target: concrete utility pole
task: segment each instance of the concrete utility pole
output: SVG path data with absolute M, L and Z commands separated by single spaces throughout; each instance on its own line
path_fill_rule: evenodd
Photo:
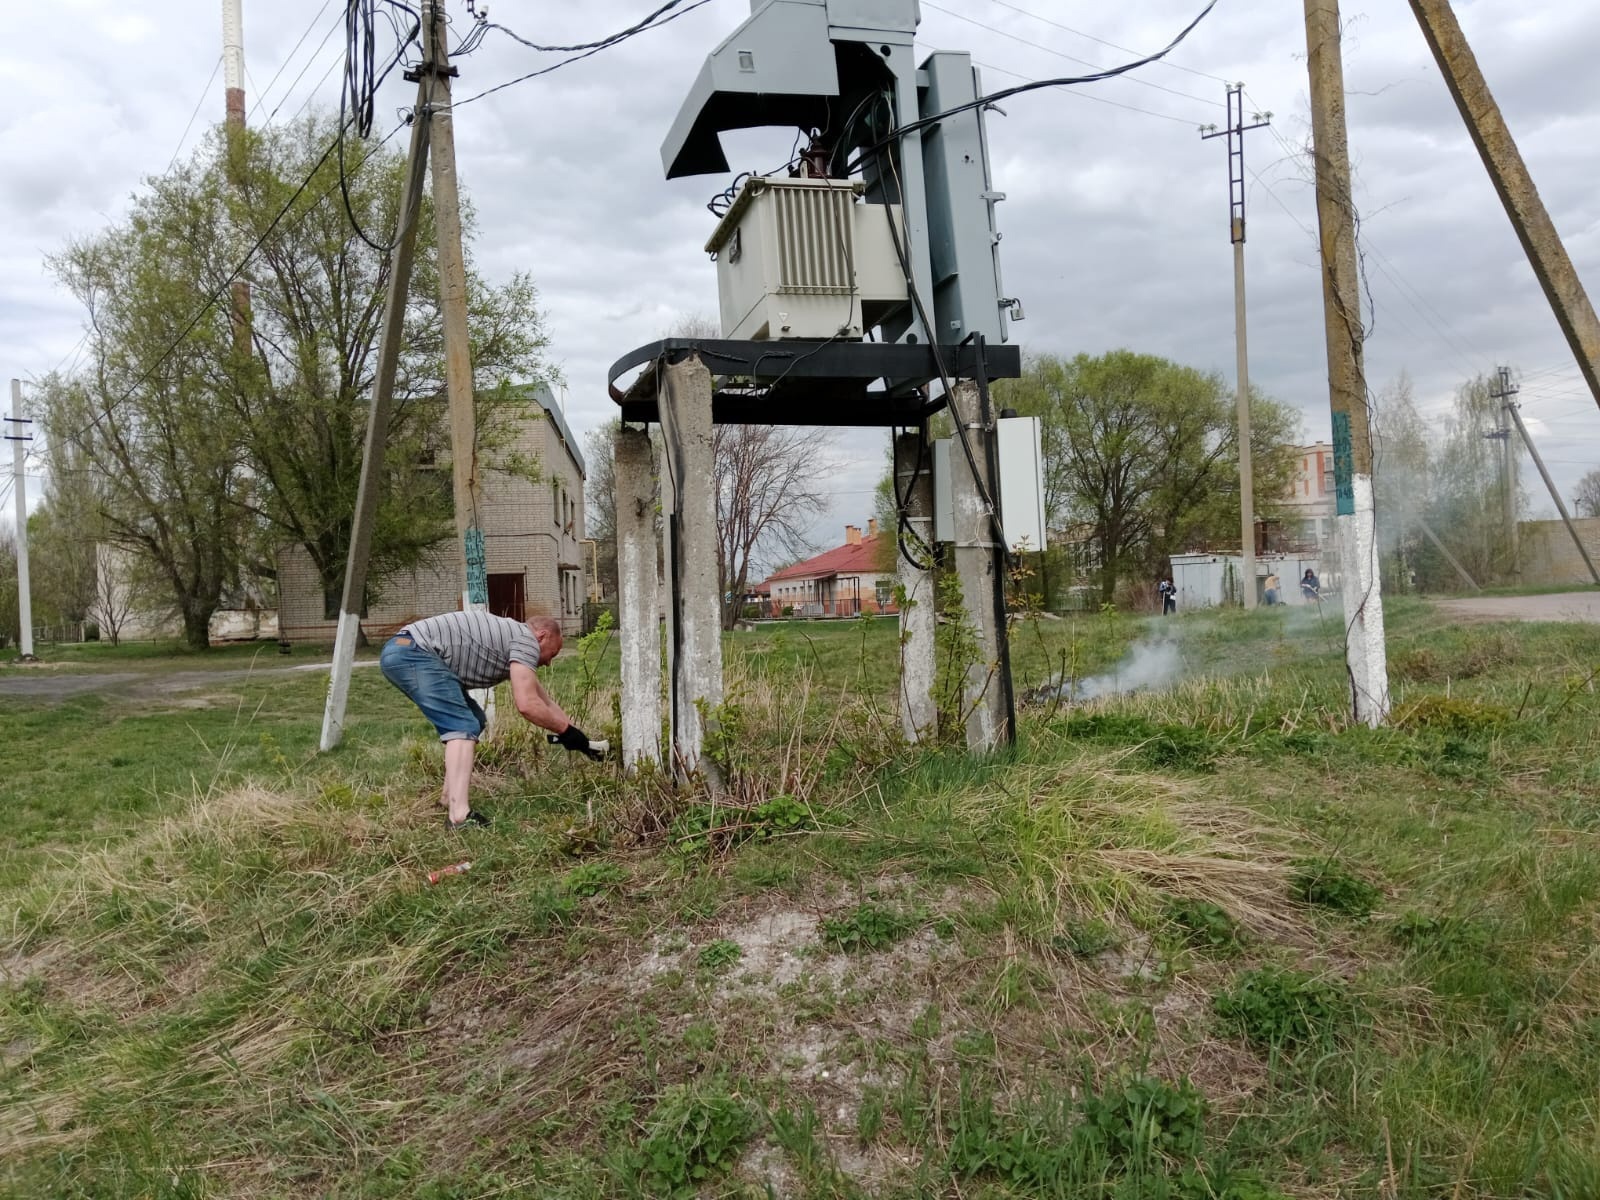
M 1342 575 L 1340 583 L 1346 627 L 1346 659 L 1355 718 L 1375 727 L 1386 718 L 1390 708 L 1374 506 L 1371 437 L 1363 359 L 1363 330 L 1344 102 L 1340 18 L 1337 0 L 1305 0 L 1310 90 L 1336 485 L 1336 516 Z
M 1580 555 L 1596 584 L 1600 584 L 1600 575 L 1573 523 L 1563 498 L 1553 481 L 1520 415 L 1519 407 L 1512 398 L 1520 391 L 1510 381 L 1508 368 L 1500 367 L 1499 372 L 1500 389 L 1493 394 L 1503 398 L 1504 411 L 1509 413 L 1539 472 Z
M 1460 27 L 1448 0 L 1410 0 L 1412 9 L 1518 237 L 1596 401 L 1600 406 L 1600 323 Z
M 26 491 L 26 443 L 32 439 L 24 430 L 31 423 L 22 416 L 22 393 L 20 380 L 13 378 L 11 382 L 12 415 L 9 420 L 10 430 L 5 436 L 13 444 L 13 484 L 17 532 L 17 553 L 20 650 L 23 661 L 31 661 L 34 657 L 31 621 L 31 602 L 27 534 Z
M 915 744 L 937 732 L 936 663 L 937 594 L 933 563 L 913 561 L 902 548 L 896 555 L 899 586 L 904 598 L 898 617 L 900 631 L 902 728 L 907 742 Z M 900 434 L 893 443 L 896 503 L 902 504 L 907 537 L 901 540 L 922 544 L 931 555 L 935 541 L 933 468 L 930 444 L 925 423 L 919 432 Z
M 467 322 L 466 287 L 455 158 L 451 86 L 454 69 L 449 65 L 445 16 L 441 0 L 422 0 L 424 61 L 420 70 L 432 78 L 430 152 L 449 411 L 455 521 L 461 550 L 464 584 L 463 607 L 470 610 L 485 610 L 488 600 L 484 541 L 479 519 L 481 488 L 478 472 L 473 372 Z
M 1498 378 L 1498 389 L 1489 394 L 1501 402 L 1497 415 L 1497 428 L 1482 436 L 1498 443 L 1500 455 L 1499 473 L 1501 486 L 1502 516 L 1513 576 L 1520 576 L 1520 552 L 1518 523 L 1516 513 L 1517 476 L 1516 457 L 1511 436 L 1510 400 L 1519 390 L 1510 384 L 1508 369 L 1501 367 Z
M 661 760 L 661 634 L 656 525 L 655 456 L 648 432 L 623 425 L 613 441 L 618 580 L 618 621 L 620 636 L 621 711 L 628 715 L 622 724 L 622 750 L 624 766 L 631 771 Z
M 399 212 L 399 228 L 390 257 L 388 285 L 379 340 L 377 372 L 375 376 L 353 522 L 320 745 L 325 752 L 341 741 L 349 686 L 366 591 L 371 542 L 384 475 L 384 463 L 394 387 L 428 161 L 430 76 L 424 74 L 419 81 L 416 108 L 413 115 L 405 190 Z
M 1243 83 L 1234 83 L 1227 87 L 1227 127 L 1221 131 L 1212 126 L 1201 129 L 1203 139 L 1226 136 L 1230 179 L 1230 235 L 1233 246 L 1235 301 L 1237 410 L 1241 513 L 1242 593 L 1244 609 L 1251 610 L 1257 606 L 1250 406 L 1249 399 L 1244 255 L 1246 191 L 1244 178 L 1243 135 L 1247 130 L 1263 127 L 1269 123 L 1270 114 L 1253 114 L 1253 124 L 1243 124 Z
M 964 436 L 972 447 L 972 459 L 952 449 L 950 470 L 955 565 L 968 620 L 975 636 L 977 661 L 967 667 L 962 700 L 968 749 L 984 754 L 1015 742 L 1015 710 L 1010 669 L 1004 589 L 1005 547 L 1000 542 L 1001 514 L 992 513 L 989 501 L 998 504 L 999 478 L 994 448 L 993 418 L 986 391 L 970 379 L 957 381 L 949 397 L 951 419 L 958 424 L 956 448 Z

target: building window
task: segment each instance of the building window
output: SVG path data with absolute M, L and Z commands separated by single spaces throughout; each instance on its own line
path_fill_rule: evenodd
M 1322 495 L 1332 494 L 1335 490 L 1334 473 L 1331 469 L 1323 471 L 1322 490 Z
M 881 609 L 888 607 L 892 599 L 893 585 L 887 581 L 879 580 L 875 586 L 877 606 Z
M 559 526 L 560 522 L 560 486 L 558 481 L 552 479 L 552 509 L 553 523 Z

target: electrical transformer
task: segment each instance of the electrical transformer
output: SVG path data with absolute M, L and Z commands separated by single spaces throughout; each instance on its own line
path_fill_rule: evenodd
M 722 331 L 725 338 L 756 340 L 860 338 L 892 308 L 906 303 L 905 273 L 894 246 L 898 234 L 888 225 L 901 219 L 899 206 L 861 204 L 862 183 L 844 180 L 755 177 L 746 181 L 705 247 L 716 258 Z

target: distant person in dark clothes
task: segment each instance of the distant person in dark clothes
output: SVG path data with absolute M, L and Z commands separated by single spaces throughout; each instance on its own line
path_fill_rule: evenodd
M 444 747 L 445 773 L 442 796 L 448 829 L 488 824 L 488 819 L 469 806 L 469 786 L 476 745 L 488 720 L 467 689 L 491 687 L 510 679 L 516 709 L 529 722 L 558 735 L 561 746 L 599 760 L 602 756 L 542 687 L 534 671 L 552 661 L 563 647 L 560 624 L 551 617 L 533 617 L 526 623 L 477 611 L 460 611 L 411 622 L 387 642 L 379 659 L 383 675 L 417 705 L 434 727 Z
M 1309 602 L 1320 601 L 1320 583 L 1312 568 L 1307 568 L 1300 582 L 1303 598 Z
M 1169 576 L 1161 580 L 1158 586 L 1158 592 L 1162 599 L 1162 609 L 1163 615 L 1173 614 L 1176 609 L 1176 588 Z

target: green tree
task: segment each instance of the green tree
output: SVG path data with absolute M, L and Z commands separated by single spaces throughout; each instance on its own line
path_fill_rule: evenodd
M 251 292 L 249 353 L 224 359 L 218 390 L 229 405 L 255 486 L 250 503 L 275 540 L 302 544 L 321 576 L 326 605 L 336 606 L 342 589 L 390 266 L 388 254 L 369 245 L 352 226 L 351 215 L 374 241 L 391 236 L 397 223 L 405 170 L 405 154 L 382 146 L 348 153 L 342 198 L 336 158 L 315 166 L 337 128 L 334 117 L 315 115 L 294 126 L 250 134 L 241 149 L 235 187 L 222 188 L 224 218 L 244 246 L 267 237 L 247 271 Z M 417 469 L 448 457 L 442 323 L 431 204 L 423 204 L 391 420 L 384 489 L 373 538 L 369 575 L 376 592 L 386 577 L 417 565 L 451 534 L 453 513 L 448 474 Z M 544 416 L 525 384 L 551 379 L 544 355 L 547 344 L 533 283 L 523 272 L 492 286 L 471 268 L 471 207 L 465 207 L 469 323 L 478 419 L 477 444 L 483 466 L 537 476 L 537 466 L 504 453 L 521 423 Z M 312 182 L 287 219 L 268 237 L 272 221 L 308 175 Z
M 1384 589 L 1410 591 L 1412 575 L 1424 559 L 1437 554 L 1425 541 L 1418 522 L 1426 520 L 1434 473 L 1433 450 L 1424 421 L 1416 408 L 1410 377 L 1404 372 L 1378 395 L 1372 407 L 1374 496 Z
M 1153 356 L 1120 349 L 1095 357 L 1080 355 L 1069 361 L 1047 355 L 1029 359 L 1021 379 L 997 386 L 997 403 L 1041 417 L 1046 507 L 1053 527 L 1078 522 L 1092 529 L 1099 555 L 1101 601 L 1111 602 L 1120 580 L 1153 573 L 1170 553 L 1212 542 L 1237 545 L 1239 510 L 1236 425 L 1232 395 L 1221 378 Z M 1297 435 L 1298 419 L 1289 408 L 1253 393 L 1252 432 L 1256 497 L 1275 497 L 1284 492 L 1293 463 L 1285 448 Z
M 225 592 L 252 574 L 271 575 L 276 546 L 299 542 L 317 566 L 326 602 L 337 603 L 346 562 L 389 263 L 351 227 L 350 213 L 375 240 L 393 234 L 404 155 L 379 147 L 347 154 L 345 188 L 340 187 L 336 157 L 316 166 L 335 129 L 332 118 L 314 115 L 289 128 L 246 134 L 228 153 L 220 135 L 136 196 L 129 219 L 96 236 L 70 244 L 51 264 L 88 311 L 92 367 L 46 389 L 46 434 L 72 443 L 101 478 L 101 504 L 109 539 L 157 567 L 182 616 L 188 642 L 203 647 L 209 620 Z M 372 547 L 371 586 L 425 558 L 451 531 L 448 475 L 430 470 L 447 452 L 443 354 L 431 212 L 424 210 L 407 310 L 384 485 Z M 478 449 L 484 466 L 532 474 L 537 466 L 503 453 L 521 422 L 542 416 L 524 383 L 544 377 L 544 339 L 533 286 L 525 275 L 491 287 L 469 269 L 468 295 L 477 389 Z M 208 304 L 248 249 L 260 245 L 244 272 L 250 287 L 249 326 L 235 329 L 227 301 Z
M 1508 480 L 1503 476 L 1500 440 L 1486 436 L 1499 428 L 1499 401 L 1492 396 L 1495 380 L 1481 374 L 1458 387 L 1452 412 L 1433 450 L 1433 464 L 1427 496 L 1426 519 L 1441 541 L 1479 583 L 1508 576 L 1512 570 L 1511 540 L 1505 517 L 1505 487 L 1510 486 L 1513 519 L 1520 519 L 1526 508 L 1526 497 L 1514 476 Z M 1458 577 L 1432 546 L 1419 549 L 1419 582 L 1431 589 L 1454 589 Z
M 41 426 L 48 444 L 69 443 L 99 477 L 101 509 L 108 539 L 150 562 L 159 572 L 180 614 L 187 642 L 198 649 L 208 645 L 209 621 L 226 586 L 236 578 L 252 533 L 248 499 L 253 489 L 237 422 L 218 389 L 219 367 L 233 353 L 227 309 L 207 304 L 210 289 L 231 267 L 230 239 L 216 218 L 224 207 L 219 172 L 199 156 L 151 184 L 135 198 L 129 218 L 98 235 L 74 242 L 50 261 L 53 271 L 87 310 L 89 365 L 70 379 L 48 379 L 42 389 Z

